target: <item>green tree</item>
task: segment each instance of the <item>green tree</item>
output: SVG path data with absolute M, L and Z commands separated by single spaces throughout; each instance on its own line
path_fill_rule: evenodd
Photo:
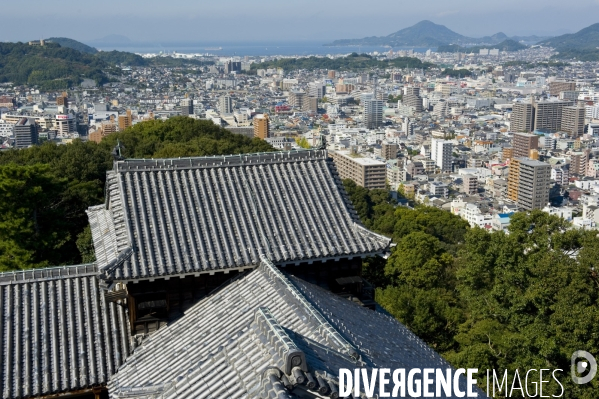
M 10 270 L 48 265 L 60 258 L 58 254 L 70 237 L 60 196 L 67 185 L 66 179 L 60 179 L 53 174 L 48 166 L 42 165 L 20 166 L 13 164 L 0 166 L 0 241 L 2 245 L 0 249 L 0 270 Z

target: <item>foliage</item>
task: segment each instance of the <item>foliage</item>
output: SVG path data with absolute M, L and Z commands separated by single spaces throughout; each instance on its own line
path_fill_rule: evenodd
M 467 77 L 472 75 L 472 71 L 471 71 L 467 69 L 453 69 L 445 68 L 441 73 L 442 75 L 446 75 L 452 77 Z
M 22 43 L 0 43 L 0 82 L 11 82 L 17 85 L 37 85 L 43 90 L 50 90 L 65 89 L 81 82 L 83 78 L 93 79 L 99 84 L 107 82 L 107 76 L 101 71 L 108 66 L 93 55 L 80 52 L 70 48 L 64 48 L 55 43 L 49 43 L 44 46 L 32 46 Z
M 433 65 L 429 63 L 423 62 L 417 58 L 407 57 L 400 57 L 389 60 L 379 60 L 366 54 L 361 54 L 353 53 L 348 56 L 333 59 L 326 57 L 320 57 L 288 58 L 276 59 L 261 63 L 255 63 L 251 65 L 251 69 L 282 68 L 287 71 L 306 69 L 308 70 L 321 69 L 344 70 L 362 70 L 374 68 L 389 68 L 393 67 L 400 68 L 419 68 L 427 69 Z
M 247 152 L 272 151 L 272 147 L 262 140 L 249 138 L 231 133 L 209 122 L 183 117 L 178 117 L 164 121 L 152 121 L 140 123 L 122 132 L 107 136 L 100 144 L 75 140 L 72 144 L 59 146 L 49 143 L 25 149 L 0 152 L 0 270 L 13 270 L 52 265 L 75 264 L 94 260 L 87 217 L 85 210 L 90 206 L 102 203 L 106 170 L 112 167 L 111 152 L 118 140 L 125 146 L 124 155 L 139 158 L 229 154 Z
M 96 48 L 89 46 L 85 44 L 69 38 L 59 37 L 53 37 L 45 40 L 48 42 L 58 43 L 61 47 L 74 49 L 83 53 L 95 54 L 99 52 Z
M 393 96 L 392 94 L 389 94 L 387 102 L 388 101 L 390 103 L 397 103 L 402 100 L 402 95 Z
M 425 206 L 392 208 L 382 190 L 366 190 L 345 179 L 344 185 L 363 223 L 378 232 L 393 237 L 394 247 L 388 260 L 367 259 L 364 263 L 364 277 L 375 285 L 377 302 L 440 353 L 456 367 L 494 369 L 501 373 L 507 369 L 512 377 L 516 369 L 562 369 L 559 379 L 564 386 L 564 398 L 593 398 L 599 386 L 597 379 L 586 385 L 573 385 L 569 375 L 571 354 L 578 349 L 599 354 L 599 275 L 596 270 L 599 257 L 599 238 L 596 232 L 571 229 L 567 221 L 540 211 L 513 214 L 508 235 L 501 231 L 488 232 L 479 228 L 470 229 L 466 222 L 448 212 Z M 544 385 L 544 395 L 559 395 L 562 389 L 553 381 Z M 484 372 L 478 376 L 481 388 L 487 386 Z
M 295 140 L 298 146 L 305 149 L 310 149 L 311 147 L 311 145 L 310 145 L 305 137 L 300 137 L 302 138 L 296 138 Z

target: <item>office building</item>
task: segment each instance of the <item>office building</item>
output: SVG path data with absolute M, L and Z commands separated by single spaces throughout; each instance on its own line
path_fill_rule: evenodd
M 131 110 L 127 110 L 125 115 L 119 115 L 118 117 L 118 121 L 119 131 L 122 131 L 131 126 L 132 126 L 132 115 Z
M 549 201 L 549 194 L 551 182 L 551 165 L 540 161 L 527 158 L 514 158 L 511 162 L 508 177 L 508 198 L 516 203 L 521 208 L 525 210 L 541 209 L 546 206 Z
M 533 104 L 529 102 L 517 102 L 513 104 L 512 111 L 510 119 L 510 123 L 511 131 L 516 132 L 529 132 L 533 131 L 534 127 L 534 111 Z
M 374 99 L 368 99 L 364 101 L 364 105 L 363 120 L 365 125 L 367 129 L 375 129 L 382 126 L 383 120 L 383 101 L 379 100 L 372 98 Z
M 576 89 L 576 82 L 560 81 L 549 82 L 549 94 L 552 96 L 559 96 L 560 92 L 571 91 L 575 91 Z
M 575 138 L 582 136 L 584 134 L 585 120 L 585 108 L 582 106 L 568 106 L 563 108 L 561 130 L 567 133 L 570 137 Z
M 232 99 L 230 96 L 226 95 L 219 98 L 219 112 L 222 114 L 229 114 L 233 113 L 233 104 Z
M 453 145 L 451 141 L 440 139 L 433 138 L 431 141 L 431 159 L 435 161 L 435 165 L 440 169 L 441 173 L 447 173 L 452 171 L 452 157 Z
M 38 139 L 39 135 L 37 126 L 34 120 L 29 118 L 22 118 L 14 125 L 13 132 L 14 130 L 15 146 L 17 148 L 26 148 L 32 145 L 36 145 L 38 143 Z
M 241 62 L 230 61 L 226 61 L 224 64 L 224 72 L 225 74 L 229 74 L 233 72 L 241 72 L 242 68 Z
M 181 111 L 181 115 L 185 116 L 189 116 L 194 114 L 194 108 L 193 99 L 194 98 L 190 97 L 189 98 L 185 98 L 181 100 L 181 105 L 180 103 Z
M 386 176 L 386 163 L 368 158 L 346 151 L 330 151 L 329 154 L 332 158 L 338 171 L 339 175 L 342 179 L 351 179 L 358 185 L 369 189 L 380 188 L 385 188 Z
M 397 154 L 399 150 L 399 145 L 394 143 L 383 142 L 381 146 L 381 157 L 387 160 L 393 159 L 397 159 Z
M 268 114 L 261 114 L 254 116 L 253 120 L 254 132 L 254 137 L 264 139 L 270 137 L 269 123 L 269 119 Z
M 57 114 L 55 117 L 55 128 L 57 132 L 57 137 L 63 138 L 69 136 L 69 134 L 77 132 L 76 126 L 76 122 L 75 117 L 71 114 Z
M 538 150 L 539 146 L 539 137 L 538 135 L 523 133 L 515 133 L 513 139 L 513 153 L 511 158 L 530 157 L 531 150 Z

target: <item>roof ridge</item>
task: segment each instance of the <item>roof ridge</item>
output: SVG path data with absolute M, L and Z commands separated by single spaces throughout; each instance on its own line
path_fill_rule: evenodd
M 258 153 L 224 155 L 216 156 L 173 158 L 147 159 L 127 159 L 115 162 L 112 172 L 117 173 L 150 171 L 155 170 L 173 170 L 222 167 L 231 166 L 253 165 L 269 163 L 294 162 L 294 161 L 307 160 L 313 161 L 326 159 L 327 155 L 326 150 L 303 150 L 296 150 Z
M 337 329 L 331 325 L 321 312 L 313 306 L 305 295 L 301 293 L 299 289 L 267 258 L 261 257 L 261 263 L 259 268 L 265 272 L 267 276 L 283 285 L 288 292 L 303 306 L 306 311 L 319 326 L 319 333 L 324 336 L 327 342 L 332 345 L 336 346 L 341 349 L 341 352 L 346 354 L 356 362 L 360 360 L 360 355 L 357 349 L 341 335 Z
M 98 275 L 96 263 L 87 263 L 87 264 L 60 266 L 56 266 L 15 271 L 0 272 L 0 285 L 6 285 L 18 283 L 28 283 L 73 277 L 94 276 Z

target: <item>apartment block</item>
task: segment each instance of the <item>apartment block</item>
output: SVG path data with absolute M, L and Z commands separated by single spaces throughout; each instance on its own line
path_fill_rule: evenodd
M 395 159 L 397 158 L 397 154 L 399 150 L 399 146 L 398 144 L 383 142 L 381 146 L 381 157 L 387 160 L 391 159 Z
M 534 127 L 534 111 L 532 103 L 522 102 L 518 102 L 513 104 L 511 117 L 510 116 L 511 126 L 511 131 L 516 132 L 529 132 L 533 131 Z
M 569 91 L 575 91 L 576 89 L 576 82 L 560 81 L 549 82 L 549 94 L 552 96 L 559 96 L 560 92 Z
M 270 137 L 269 132 L 270 134 L 269 125 L 269 119 L 268 114 L 258 114 L 253 119 L 254 133 L 254 137 L 264 139 Z
M 440 168 L 441 173 L 452 172 L 452 156 L 453 146 L 452 142 L 448 140 L 438 139 L 433 138 L 431 141 L 431 159 L 435 162 L 436 166 Z
M 551 177 L 551 166 L 550 164 L 527 158 L 515 158 L 510 164 L 510 169 L 508 177 L 508 198 L 516 203 L 521 209 L 528 210 L 541 209 L 546 206 L 549 201 L 549 196 Z
M 386 164 L 382 162 L 369 158 L 363 157 L 357 154 L 354 154 L 349 151 L 329 151 L 329 156 L 331 156 L 334 162 L 339 174 L 342 179 L 351 179 L 358 185 L 369 189 L 378 188 L 385 188 L 386 170 Z
M 561 130 L 568 133 L 569 136 L 573 138 L 579 137 L 584 134 L 585 120 L 585 108 L 578 106 L 569 106 L 563 108 Z
M 538 135 L 523 133 L 515 133 L 513 139 L 513 154 L 512 158 L 525 157 L 530 157 L 531 150 L 538 150 L 539 146 L 539 137 Z

